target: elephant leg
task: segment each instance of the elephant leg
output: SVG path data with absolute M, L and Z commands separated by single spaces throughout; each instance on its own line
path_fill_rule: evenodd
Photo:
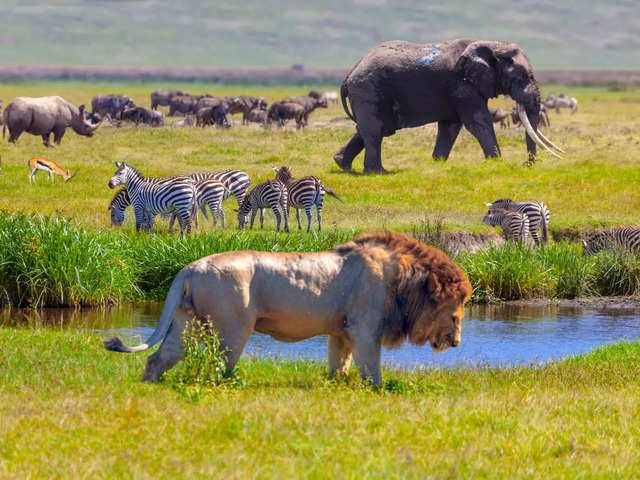
M 331 378 L 337 374 L 347 374 L 352 360 L 352 350 L 350 346 L 343 337 L 332 336 L 328 336 L 328 354 L 329 374 Z
M 500 157 L 501 153 L 494 130 L 492 118 L 485 101 L 484 105 L 471 109 L 467 109 L 463 112 L 461 112 L 460 116 L 465 127 L 478 141 L 482 147 L 485 158 L 494 157 Z
M 436 142 L 432 155 L 434 160 L 447 160 L 457 137 L 462 126 L 462 122 L 440 121 L 438 124 L 438 128 Z
M 367 173 L 382 173 L 386 170 L 382 167 L 381 155 L 382 135 L 379 131 L 374 133 L 363 135 L 365 147 L 364 172 Z
M 352 163 L 355 157 L 361 152 L 364 147 L 364 142 L 362 137 L 359 132 L 356 132 L 349 142 L 342 147 L 339 152 L 334 155 L 334 160 L 339 167 L 344 170 L 351 170 Z

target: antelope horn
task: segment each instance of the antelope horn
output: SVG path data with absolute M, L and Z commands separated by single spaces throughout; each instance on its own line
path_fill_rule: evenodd
M 531 125 L 523 105 L 517 103 L 517 111 L 522 123 L 524 126 L 527 133 L 534 142 L 539 146 L 546 150 L 551 154 L 557 158 L 562 159 L 562 157 L 554 152 L 544 143 L 540 139 Z
M 557 146 L 546 137 L 538 130 L 537 133 L 539 135 L 540 139 L 544 141 L 548 145 L 553 148 L 562 153 L 567 153 L 559 147 Z
M 65 178 L 65 182 L 67 182 L 71 180 L 77 173 L 78 170 L 74 171 L 66 180 Z

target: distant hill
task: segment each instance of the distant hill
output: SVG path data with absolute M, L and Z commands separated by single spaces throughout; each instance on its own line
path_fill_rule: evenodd
M 3 0 L 0 5 L 0 63 L 32 63 L 82 65 L 204 66 L 210 67 L 263 66 L 347 67 L 353 64 L 367 49 L 384 40 L 437 41 L 465 36 L 516 41 L 524 47 L 536 69 L 640 69 L 640 1 L 636 0 L 449 0 L 445 2 L 366 0 L 307 2 L 289 0 L 220 2 L 185 0 L 170 2 L 163 0 L 51 0 L 28 4 L 22 0 Z

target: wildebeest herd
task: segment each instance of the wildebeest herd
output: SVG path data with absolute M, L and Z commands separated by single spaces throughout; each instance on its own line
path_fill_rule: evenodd
M 151 109 L 139 106 L 129 96 L 120 94 L 100 94 L 91 99 L 92 112 L 88 112 L 83 104 L 77 107 L 59 96 L 41 97 L 18 97 L 9 102 L 2 115 L 3 136 L 8 128 L 10 142 L 15 143 L 23 132 L 42 136 L 44 146 L 51 147 L 50 136 L 54 134 L 54 142 L 59 145 L 68 127 L 80 135 L 92 136 L 102 123 L 106 121 L 119 128 L 123 122 L 158 127 L 165 125 L 164 116 L 157 106 L 169 106 L 169 116 L 184 116 L 185 118 L 170 125 L 175 127 L 212 126 L 227 128 L 232 127 L 227 115 L 242 114 L 242 124 L 257 123 L 267 127 L 274 124 L 282 128 L 288 120 L 294 120 L 298 129 L 306 127 L 311 113 L 318 107 L 327 108 L 328 98 L 337 99 L 337 93 L 309 91 L 308 96 L 288 97 L 269 106 L 264 98 L 244 95 L 227 97 L 217 97 L 209 94 L 191 95 L 181 90 L 157 90 L 151 93 Z

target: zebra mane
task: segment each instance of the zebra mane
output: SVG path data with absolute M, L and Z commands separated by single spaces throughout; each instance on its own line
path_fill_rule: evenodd
M 134 175 L 139 178 L 143 180 L 145 180 L 147 179 L 137 168 L 132 165 L 125 162 L 123 162 L 123 164 L 124 166 L 132 171 L 133 171 Z

